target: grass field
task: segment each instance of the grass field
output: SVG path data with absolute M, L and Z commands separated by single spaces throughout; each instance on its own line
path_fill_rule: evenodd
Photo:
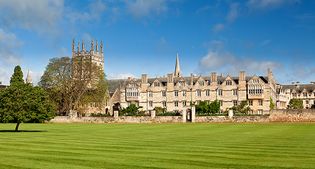
M 97 168 L 190 168 L 198 169 L 203 168 L 315 168 L 315 124 L 297 123 L 272 123 L 270 124 L 24 124 L 20 125 L 20 130 L 38 130 L 42 132 L 7 132 L 6 130 L 14 129 L 15 124 L 0 124 L 0 168 L 62 168 L 66 169 Z

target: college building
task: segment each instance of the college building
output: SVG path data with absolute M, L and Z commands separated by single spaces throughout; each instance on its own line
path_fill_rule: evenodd
M 160 107 L 164 108 L 168 111 L 176 111 L 181 112 L 191 108 L 191 104 L 193 105 L 197 104 L 201 101 L 211 102 L 216 100 L 220 101 L 221 111 L 225 111 L 234 106 L 238 105 L 243 101 L 247 101 L 253 114 L 268 114 L 270 109 L 270 102 L 273 102 L 276 106 L 277 98 L 277 85 L 272 72 L 269 68 L 265 76 L 259 76 L 255 75 L 249 76 L 244 71 L 240 71 L 238 76 L 236 77 L 228 75 L 227 76 L 219 75 L 214 72 L 210 73 L 209 76 L 197 76 L 192 74 L 188 77 L 182 76 L 179 62 L 179 58 L 177 54 L 174 72 L 162 77 L 150 78 L 145 74 L 141 75 L 141 79 L 131 78 L 124 80 L 109 80 L 109 88 L 111 95 L 110 104 L 124 108 L 132 104 L 134 104 L 142 108 L 142 110 L 148 112 L 152 110 L 156 107 Z

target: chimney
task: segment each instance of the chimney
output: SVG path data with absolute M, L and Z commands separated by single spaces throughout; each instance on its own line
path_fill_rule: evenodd
M 240 71 L 239 74 L 239 81 L 245 81 L 246 80 L 245 75 L 245 71 Z
M 168 83 L 174 83 L 173 74 L 173 73 L 169 74 L 167 76 Z
M 217 76 L 216 72 L 212 72 L 211 75 L 211 79 L 210 77 L 211 80 L 211 84 L 213 82 L 217 82 Z
M 148 83 L 148 81 L 147 74 L 142 74 L 141 79 L 141 83 Z

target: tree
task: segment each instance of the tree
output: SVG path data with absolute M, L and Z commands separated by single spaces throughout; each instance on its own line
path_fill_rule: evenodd
M 303 101 L 300 99 L 294 99 L 296 98 L 290 100 L 288 105 L 288 109 L 303 109 Z
M 63 57 L 59 58 L 56 58 L 50 59 L 49 64 L 47 65 L 43 75 L 40 80 L 39 85 L 45 89 L 49 95 L 51 99 L 55 104 L 57 108 L 58 112 L 69 112 L 71 103 L 71 99 L 70 96 L 72 91 L 71 90 L 71 59 L 68 57 Z
M 10 85 L 23 85 L 24 83 L 23 77 L 23 73 L 20 66 L 18 64 L 14 69 L 14 73 L 11 78 L 10 81 Z
M 220 109 L 220 102 L 217 100 L 214 101 L 210 103 L 206 102 L 207 101 L 202 101 L 197 105 L 196 106 L 196 113 L 199 115 L 209 115 L 219 113 Z
M 84 111 L 88 107 L 90 103 L 95 103 L 100 109 L 107 98 L 107 84 L 103 70 L 98 65 L 87 60 L 82 59 L 78 58 L 73 60 L 68 57 L 64 57 L 60 58 L 55 58 L 51 59 L 45 70 L 44 74 L 41 78 L 39 85 L 49 92 L 51 97 L 55 102 L 58 107 L 58 111 L 61 112 L 69 113 L 70 110 L 79 110 Z
M 221 112 L 220 111 L 220 102 L 218 100 L 214 100 L 216 101 L 211 102 L 209 106 L 209 113 L 213 114 Z
M 275 103 L 274 103 L 272 98 L 270 96 L 270 105 L 269 106 L 270 110 L 273 110 L 275 107 Z
M 33 87 L 29 84 L 24 84 L 23 77 L 23 73 L 18 65 L 15 69 L 14 73 L 11 78 L 10 85 L 9 87 L 1 91 L 0 92 L 0 121 L 5 122 L 16 123 L 15 131 L 18 131 L 20 124 L 24 122 L 42 122 L 49 119 L 53 118 L 55 110 L 53 105 L 49 99 L 49 97 L 43 89 L 39 87 Z
M 247 101 L 245 100 L 243 101 L 241 101 L 241 103 L 239 105 L 235 106 L 232 107 L 232 110 L 236 113 L 244 114 L 248 114 L 250 111 L 251 110 L 249 106 Z

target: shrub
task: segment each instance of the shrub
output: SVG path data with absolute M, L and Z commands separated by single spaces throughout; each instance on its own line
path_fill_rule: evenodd
M 158 116 L 180 116 L 182 115 L 178 112 L 161 112 L 156 114 Z

